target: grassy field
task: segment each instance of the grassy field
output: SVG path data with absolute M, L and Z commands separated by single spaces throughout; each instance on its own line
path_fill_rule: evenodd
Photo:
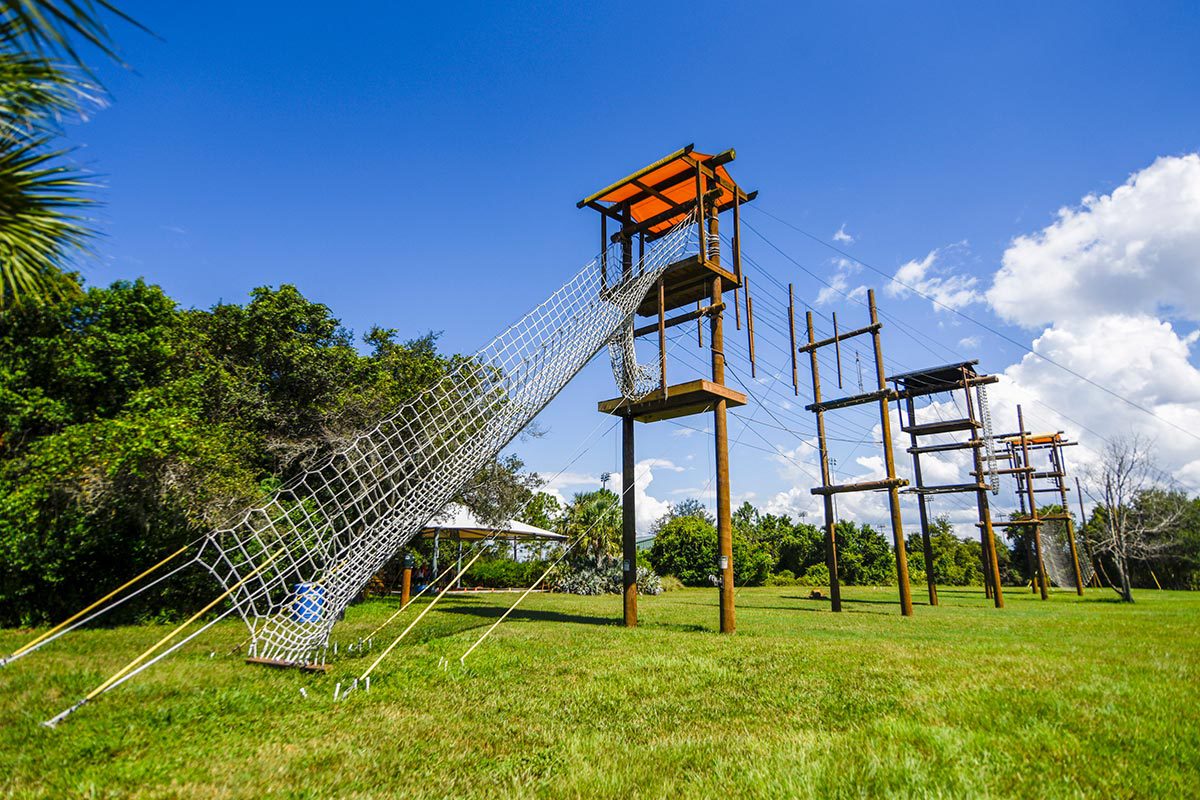
M 642 627 L 628 631 L 615 624 L 620 599 L 535 595 L 461 667 L 457 657 L 513 596 L 447 597 L 375 673 L 371 690 L 335 704 L 332 689 L 369 663 L 343 652 L 327 676 L 253 668 L 226 654 L 245 629 L 225 623 L 162 664 L 82 709 L 55 731 L 38 724 L 78 698 L 166 631 L 155 626 L 78 633 L 0 671 L 0 792 L 17 797 L 465 797 L 486 796 L 619 797 L 826 797 L 832 796 L 1153 797 L 1200 796 L 1200 594 L 1141 591 L 1132 607 L 1113 602 L 1112 592 L 1056 593 L 1048 603 L 1010 589 L 1006 611 L 991 610 L 978 591 L 945 590 L 941 607 L 918 606 L 914 619 L 899 618 L 891 589 L 848 588 L 846 612 L 836 616 L 798 587 L 741 590 L 736 636 L 716 635 L 716 590 L 684 590 L 641 600 Z M 342 642 L 366 633 L 396 607 L 390 600 L 352 607 L 336 633 Z M 9 652 L 29 637 L 26 631 L 0 631 L 0 652 Z

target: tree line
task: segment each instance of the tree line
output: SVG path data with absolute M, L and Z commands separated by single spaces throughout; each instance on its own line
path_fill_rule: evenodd
M 245 304 L 221 303 L 205 310 L 181 308 L 159 288 L 138 280 L 15 306 L 0 313 L 0 589 L 0 624 L 29 623 L 62 616 L 94 598 L 98 587 L 112 587 L 250 505 L 261 503 L 283 482 L 327 457 L 330 452 L 453 369 L 463 357 L 440 354 L 434 333 L 401 342 L 394 330 L 374 327 L 362 337 L 362 349 L 326 306 L 308 300 L 294 286 L 255 289 Z M 459 497 L 488 519 L 513 517 L 524 506 L 537 479 L 512 457 L 485 466 Z M 131 615 L 187 608 L 213 592 L 209 578 L 198 574 L 130 606 Z

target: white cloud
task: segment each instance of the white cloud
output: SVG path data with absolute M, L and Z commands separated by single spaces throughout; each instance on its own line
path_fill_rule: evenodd
M 976 349 L 980 346 L 981 341 L 979 336 L 969 336 L 963 338 L 958 341 L 958 347 L 963 350 L 972 350 Z
M 669 510 L 670 502 L 650 495 L 647 491 L 654 480 L 654 470 L 665 470 L 678 473 L 686 470 L 667 459 L 651 458 L 638 461 L 635 466 L 634 499 L 637 532 L 641 535 L 649 533 L 653 524 Z M 621 473 L 613 473 L 613 482 L 609 485 L 619 492 L 622 482 Z
M 1084 197 L 1078 208 L 1061 208 L 1056 221 L 1038 233 L 1017 237 L 1006 251 L 987 298 L 993 309 L 1008 321 L 1028 327 L 1062 323 L 1105 313 L 1140 314 L 1200 319 L 1200 155 L 1160 158 L 1108 195 Z
M 992 389 L 993 407 L 1005 426 L 1015 429 L 1014 403 L 1023 402 L 1029 428 L 1062 429 L 1082 444 L 1069 453 L 1077 474 L 1096 459 L 1105 439 L 1135 431 L 1157 442 L 1156 456 L 1162 466 L 1191 488 L 1200 488 L 1199 441 L 1178 429 L 1200 432 L 1200 371 L 1192 364 L 1197 331 L 1180 332 L 1200 315 L 1200 155 L 1160 158 L 1108 195 L 1087 195 L 1078 208 L 1061 210 L 1054 222 L 1039 232 L 1017 237 L 1006 251 L 987 297 L 992 308 L 1006 320 L 1027 327 L 1046 326 L 1031 344 L 1034 351 L 1088 379 L 1083 380 L 1030 353 L 1004 371 L 1003 381 Z M 1153 412 L 1145 413 L 1087 381 L 1101 385 Z
M 922 260 L 911 260 L 902 265 L 896 272 L 893 280 L 886 285 L 885 291 L 889 296 L 905 298 L 914 291 L 932 299 L 935 310 L 958 309 L 984 299 L 977 289 L 978 279 L 973 276 L 955 272 L 952 268 L 942 265 L 946 252 L 962 246 L 957 244 L 951 248 L 932 249 Z
M 854 237 L 847 232 L 845 223 L 843 223 L 838 230 L 832 236 L 833 241 L 846 244 L 853 244 L 855 240 Z
M 815 305 L 825 305 L 845 299 L 853 300 L 860 299 L 866 295 L 868 287 L 861 285 L 851 288 L 845 271 L 837 271 L 830 279 L 827 286 L 822 287 L 815 301 Z

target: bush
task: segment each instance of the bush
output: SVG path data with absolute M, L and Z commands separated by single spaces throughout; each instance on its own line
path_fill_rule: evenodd
M 656 534 L 649 555 L 655 570 L 660 574 L 675 575 L 684 585 L 699 586 L 710 586 L 717 571 L 717 531 L 711 523 L 699 517 L 687 516 L 672 518 L 663 524 Z M 761 585 L 770 573 L 773 562 L 771 555 L 760 545 L 736 531 L 733 538 L 734 581 L 737 586 Z
M 665 575 L 660 578 L 660 582 L 661 590 L 665 592 L 677 590 L 684 588 L 684 584 L 676 577 L 672 575 Z
M 792 586 L 797 584 L 797 578 L 791 571 L 785 569 L 771 575 L 766 579 L 765 585 L 770 586 Z
M 482 560 L 477 562 L 464 574 L 462 582 L 467 586 L 480 586 L 490 588 L 524 588 L 532 584 L 546 568 L 546 561 L 530 561 L 520 562 L 505 558 L 500 559 Z
M 571 565 L 557 576 L 552 586 L 555 591 L 581 595 L 618 594 L 622 592 L 623 586 L 620 562 L 614 559 L 606 559 L 600 567 L 590 563 Z M 656 595 L 663 591 L 662 581 L 654 570 L 640 565 L 637 568 L 637 586 L 639 594 Z
M 657 573 L 675 575 L 683 584 L 697 586 L 710 585 L 709 576 L 715 572 L 717 535 L 714 527 L 704 519 L 692 516 L 684 516 L 671 519 L 661 526 L 656 534 L 650 552 L 650 559 Z
M 830 576 L 828 568 L 825 564 L 816 564 L 808 567 L 800 581 L 801 585 L 814 586 L 828 586 L 830 582 Z

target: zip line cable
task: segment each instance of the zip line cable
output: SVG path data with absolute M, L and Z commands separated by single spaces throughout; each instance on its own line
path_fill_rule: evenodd
M 1140 411 L 1200 442 L 1200 435 L 1160 416 L 1154 411 L 1053 359 L 1036 351 L 1031 347 L 952 306 L 948 305 L 862 260 L 760 207 L 751 205 L 752 209 L 776 221 L 848 259 L 865 267 L 892 282 L 992 334 L 1027 353 L 1036 357 Z M 751 224 L 743 221 L 746 226 L 770 246 L 801 269 L 827 286 L 834 287 L 810 271 L 779 248 Z

